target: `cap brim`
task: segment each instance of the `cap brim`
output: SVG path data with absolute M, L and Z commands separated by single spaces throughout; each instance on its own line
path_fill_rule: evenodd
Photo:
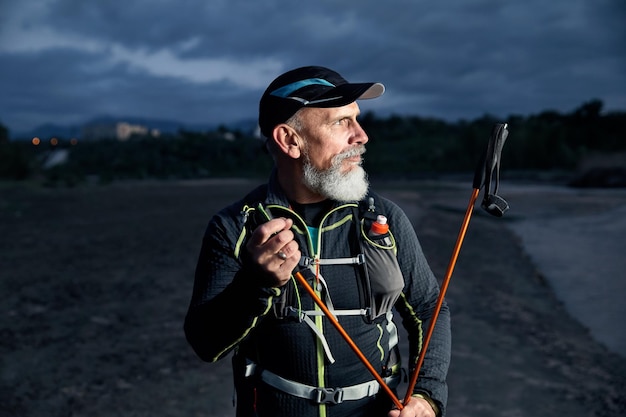
M 385 92 L 385 88 L 383 84 L 381 83 L 374 83 L 357 98 L 359 99 L 371 99 L 379 97 Z
M 336 87 L 316 98 L 303 107 L 322 107 L 326 108 L 331 107 L 338 107 L 346 105 L 360 99 L 371 99 L 379 97 L 384 93 L 385 89 L 384 85 L 380 83 L 348 83 Z

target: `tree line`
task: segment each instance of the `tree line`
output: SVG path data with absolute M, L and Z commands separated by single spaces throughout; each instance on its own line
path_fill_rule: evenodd
M 626 112 L 603 112 L 603 103 L 599 100 L 591 100 L 570 113 L 547 111 L 528 116 L 510 116 L 505 120 L 486 115 L 476 119 L 453 122 L 416 116 L 399 116 L 379 117 L 371 112 L 363 114 L 359 120 L 370 138 L 364 164 L 371 177 L 401 177 L 408 178 L 425 174 L 473 171 L 485 148 L 494 124 L 504 122 L 508 123 L 510 133 L 502 154 L 502 160 L 506 170 L 525 171 L 573 171 L 586 156 L 595 153 L 626 152 Z M 211 132 L 198 132 L 181 130 L 176 134 L 157 138 L 135 137 L 123 142 L 111 139 L 90 142 L 82 141 L 73 144 L 66 138 L 58 138 L 57 144 L 43 143 L 36 146 L 29 142 L 8 140 L 8 131 L 0 124 L 0 179 L 23 180 L 42 178 L 49 184 L 77 184 L 90 179 L 103 182 L 125 179 L 180 179 L 222 177 L 266 177 L 272 166 L 271 158 L 265 150 L 263 141 L 255 138 L 252 132 L 230 131 L 223 126 Z M 67 161 L 47 167 L 45 163 L 53 152 L 66 151 Z

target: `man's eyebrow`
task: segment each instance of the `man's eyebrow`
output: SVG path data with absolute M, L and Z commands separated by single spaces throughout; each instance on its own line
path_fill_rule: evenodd
M 356 119 L 361 115 L 360 111 L 354 112 L 350 111 L 346 111 L 346 112 L 339 113 L 330 118 L 330 120 L 334 120 L 351 119 L 353 118 Z

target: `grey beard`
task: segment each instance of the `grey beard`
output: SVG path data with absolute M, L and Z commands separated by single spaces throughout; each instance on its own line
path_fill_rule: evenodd
M 355 149 L 337 155 L 333 158 L 331 167 L 325 170 L 321 170 L 314 167 L 310 162 L 307 152 L 304 156 L 304 184 L 310 189 L 328 198 L 339 202 L 360 201 L 366 196 L 369 187 L 369 183 L 365 170 L 360 166 L 356 166 L 346 173 L 341 173 L 342 161 L 347 158 L 361 154 L 363 150 Z

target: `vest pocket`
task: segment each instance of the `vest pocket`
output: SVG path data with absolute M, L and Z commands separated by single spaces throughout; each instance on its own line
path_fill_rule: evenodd
M 361 231 L 362 248 L 365 260 L 364 266 L 365 272 L 365 276 L 369 283 L 370 292 L 369 319 L 373 320 L 391 311 L 401 292 L 404 286 L 404 279 L 397 260 L 395 240 L 391 232 L 386 233 L 382 235 L 370 236 L 369 237 L 362 226 Z

